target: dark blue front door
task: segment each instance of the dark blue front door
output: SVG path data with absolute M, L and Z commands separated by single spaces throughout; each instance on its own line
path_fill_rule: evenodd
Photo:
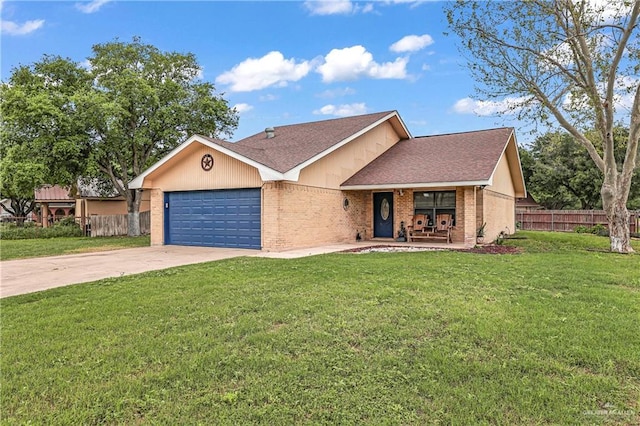
M 374 237 L 389 238 L 393 237 L 393 192 L 382 192 L 380 193 L 374 193 L 374 206 L 373 210 L 374 214 Z
M 201 191 L 171 192 L 165 193 L 165 244 L 218 247 L 261 249 L 261 191 L 259 187 L 249 189 L 240 189 Z

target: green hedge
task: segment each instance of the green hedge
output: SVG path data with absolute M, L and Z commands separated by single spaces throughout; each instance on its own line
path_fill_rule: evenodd
M 0 227 L 0 239 L 7 240 L 30 239 L 65 237 L 79 237 L 83 236 L 82 229 L 72 218 L 68 218 L 56 223 L 52 227 L 44 228 L 36 225 L 32 222 L 27 222 L 21 228 L 14 224 L 2 224 Z

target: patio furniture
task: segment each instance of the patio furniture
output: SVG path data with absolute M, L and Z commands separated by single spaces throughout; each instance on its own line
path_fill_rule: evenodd
M 409 241 L 414 242 L 417 240 L 433 239 L 440 240 L 446 240 L 447 244 L 451 242 L 451 237 L 450 232 L 452 220 L 452 215 L 438 215 L 436 222 L 429 226 L 431 216 L 423 214 L 418 214 L 413 216 L 412 223 L 408 228 L 409 230 Z

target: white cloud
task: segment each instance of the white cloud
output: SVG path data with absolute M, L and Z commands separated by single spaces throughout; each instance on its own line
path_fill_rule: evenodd
M 390 46 L 390 50 L 394 52 L 400 53 L 405 52 L 414 52 L 422 49 L 434 43 L 433 39 L 429 34 L 425 34 L 420 36 L 416 35 L 409 35 L 404 37 Z
M 369 3 L 362 5 L 355 3 L 350 0 L 308 0 L 303 3 L 303 6 L 308 10 L 311 15 L 350 15 L 360 13 L 364 14 L 375 12 L 374 3 Z
M 273 94 L 267 94 L 259 97 L 259 99 L 261 102 L 265 102 L 274 101 L 278 99 L 279 99 L 279 97 Z
M 22 24 L 19 24 L 15 22 L 2 20 L 0 24 L 2 34 L 15 35 L 25 35 L 37 30 L 43 26 L 46 20 L 39 19 L 37 20 L 29 20 Z
M 453 109 L 456 113 L 465 114 L 475 114 L 481 116 L 488 116 L 501 113 L 502 114 L 509 114 L 514 113 L 519 106 L 528 99 L 524 97 L 515 98 L 511 96 L 500 101 L 485 101 L 475 100 L 468 97 L 459 100 L 454 104 Z
M 308 60 L 296 63 L 295 59 L 285 59 L 282 53 L 278 51 L 273 51 L 260 58 L 249 58 L 225 72 L 216 78 L 216 83 L 227 85 L 231 85 L 230 90 L 236 92 L 245 92 L 263 89 L 271 86 L 284 87 L 290 82 L 297 81 L 307 75 L 311 69 L 311 65 Z
M 313 15 L 325 15 L 346 14 L 351 14 L 354 10 L 354 4 L 349 0 L 311 0 L 304 2 L 304 7 Z
M 640 78 L 632 76 L 618 76 L 615 81 L 613 97 L 613 108 L 617 113 L 621 110 L 632 111 L 635 94 L 635 90 L 640 84 Z M 583 93 L 574 94 L 570 92 L 562 99 L 562 108 L 567 111 L 576 111 L 582 109 L 591 108 L 589 98 Z M 601 95 L 601 99 L 605 99 L 606 95 L 606 84 L 602 82 L 598 84 L 598 91 Z
M 254 108 L 252 105 L 245 103 L 238 103 L 231 108 L 234 109 L 240 114 L 247 112 L 253 109 Z
M 332 98 L 341 97 L 343 96 L 352 95 L 356 93 L 355 89 L 353 89 L 349 87 L 344 87 L 346 88 L 341 88 L 330 90 L 326 90 L 316 95 L 317 97 L 322 98 Z
M 368 111 L 365 103 L 354 103 L 352 104 L 345 104 L 337 106 L 330 104 L 324 106 L 318 110 L 314 110 L 313 113 L 317 115 L 331 115 L 341 117 L 343 117 L 364 114 Z
M 408 58 L 397 58 L 394 62 L 390 62 L 379 64 L 373 60 L 373 55 L 362 46 L 358 45 L 342 49 L 333 49 L 325 56 L 323 64 L 317 67 L 316 71 L 322 75 L 322 81 L 328 83 L 336 81 L 354 80 L 361 77 L 368 77 L 378 79 L 402 79 L 406 78 L 406 66 L 408 62 Z
M 96 12 L 105 4 L 112 0 L 92 0 L 94 1 L 80 3 L 76 3 L 75 6 L 78 10 L 84 13 L 89 14 Z
M 83 68 L 89 71 L 93 70 L 92 69 L 92 65 L 91 63 L 88 59 L 84 59 L 86 60 L 80 62 L 79 65 Z
M 625 3 L 621 1 L 601 0 L 590 0 L 586 3 L 590 6 L 589 12 L 594 14 L 600 17 L 602 22 L 606 22 L 610 23 L 613 22 L 619 18 L 629 16 L 632 8 L 632 2 Z
M 374 11 L 374 7 L 373 3 L 369 3 L 362 7 L 362 13 L 369 13 Z

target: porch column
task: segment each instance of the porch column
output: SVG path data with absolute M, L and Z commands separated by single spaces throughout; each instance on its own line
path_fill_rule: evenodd
M 48 203 L 41 203 L 41 223 L 44 228 L 45 228 L 49 226 L 48 221 L 49 212 Z
M 472 186 L 470 187 L 464 187 L 463 190 L 464 228 L 464 242 L 465 246 L 474 246 L 476 243 L 476 188 Z

